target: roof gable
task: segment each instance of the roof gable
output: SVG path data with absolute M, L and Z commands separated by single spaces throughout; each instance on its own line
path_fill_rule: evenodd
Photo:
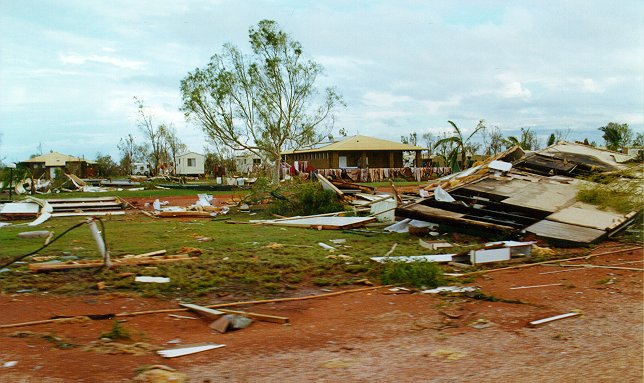
M 382 150 L 405 151 L 410 151 L 425 150 L 425 148 L 377 138 L 361 135 L 356 135 L 344 139 L 318 148 L 312 149 L 289 151 L 284 153 L 324 152 L 329 151 L 377 151 Z
M 21 161 L 24 163 L 44 163 L 46 167 L 64 166 L 68 162 L 84 162 L 85 160 L 77 157 L 71 156 L 56 152 L 53 152 L 38 156 L 25 161 Z

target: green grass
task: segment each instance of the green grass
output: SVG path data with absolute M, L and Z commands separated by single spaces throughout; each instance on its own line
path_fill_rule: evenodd
M 369 257 L 384 255 L 394 243 L 399 243 L 393 256 L 424 254 L 428 252 L 419 246 L 417 238 L 404 234 L 387 234 L 374 230 L 373 236 L 349 232 L 241 224 L 228 224 L 221 218 L 188 220 L 154 219 L 138 214 L 105 218 L 105 231 L 108 247 L 113 257 L 165 249 L 170 254 L 180 253 L 182 247 L 195 247 L 204 250 L 198 261 L 160 264 L 153 267 L 135 266 L 120 267 L 97 274 L 95 269 L 82 269 L 43 273 L 31 273 L 24 264 L 10 266 L 11 272 L 0 273 L 0 290 L 9 294 L 24 289 L 53 294 L 91 294 L 118 293 L 170 298 L 195 299 L 231 294 L 256 298 L 278 295 L 299 288 L 346 285 L 363 278 L 379 281 L 383 265 L 371 261 Z M 0 262 L 35 250 L 43 244 L 42 239 L 19 239 L 17 233 L 30 230 L 52 230 L 56 235 L 83 219 L 77 218 L 54 218 L 35 228 L 11 226 L 0 229 Z M 37 256 L 74 256 L 80 259 L 100 259 L 88 227 L 84 224 L 41 251 Z M 163 284 L 134 282 L 134 276 L 122 277 L 122 273 L 169 277 L 172 282 Z M 222 218 L 236 221 L 243 221 L 265 217 L 264 212 L 251 216 L 246 213 L 235 213 Z M 316 244 L 322 241 L 338 248 L 330 253 Z M 332 244 L 329 239 L 345 238 L 347 247 Z M 336 258 L 331 260 L 327 255 L 348 255 L 351 259 Z M 198 242 L 197 237 L 211 237 L 211 242 Z M 104 282 L 107 288 L 99 291 L 96 287 L 98 282 Z M 265 247 L 271 243 L 280 243 L 281 247 Z M 29 257 L 25 261 L 34 262 Z
M 400 262 L 389 262 L 385 264 L 381 277 L 382 284 L 392 284 L 423 288 L 434 288 L 440 286 L 444 282 L 442 270 L 438 264 L 434 262 L 414 262 L 410 263 Z

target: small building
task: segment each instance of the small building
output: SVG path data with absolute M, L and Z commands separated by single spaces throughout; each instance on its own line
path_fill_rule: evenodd
M 247 152 L 235 156 L 234 160 L 235 160 L 236 171 L 240 173 L 248 174 L 253 172 L 257 170 L 261 167 L 262 163 L 262 159 L 256 154 Z
M 95 173 L 95 161 L 89 161 L 82 158 L 67 155 L 52 151 L 50 153 L 34 157 L 28 160 L 22 161 L 19 163 L 29 168 L 34 178 L 38 178 L 44 175 L 45 178 L 53 179 L 60 173 L 73 174 L 81 178 L 92 177 Z
M 186 152 L 188 153 L 181 154 L 176 157 L 176 175 L 193 176 L 203 176 L 205 173 L 205 156 L 201 154 L 193 152 Z
M 370 168 L 403 168 L 405 164 L 403 155 L 407 152 L 413 152 L 414 166 L 419 166 L 421 162 L 421 152 L 426 148 L 361 135 L 357 135 L 316 148 L 303 150 L 289 151 L 283 153 L 287 163 L 293 163 L 297 161 L 306 161 L 308 165 L 320 169 L 347 169 Z

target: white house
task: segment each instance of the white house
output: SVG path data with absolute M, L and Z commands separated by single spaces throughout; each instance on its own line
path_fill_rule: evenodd
M 177 162 L 176 167 L 176 175 L 184 175 L 199 176 L 204 175 L 205 161 L 205 156 L 201 154 L 193 152 L 186 152 L 188 153 L 181 154 L 176 157 Z

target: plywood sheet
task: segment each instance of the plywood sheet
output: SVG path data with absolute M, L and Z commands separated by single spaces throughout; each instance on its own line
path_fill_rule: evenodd
M 603 230 L 607 230 L 613 227 L 618 226 L 627 220 L 626 216 L 621 214 L 600 210 L 596 206 L 576 201 L 573 205 L 558 211 L 545 218 L 549 220 Z
M 526 180 L 514 179 L 509 180 L 505 179 L 488 178 L 478 182 L 466 186 L 461 189 L 477 192 L 482 192 L 507 197 L 511 197 L 517 195 L 523 190 L 532 186 L 534 183 Z
M 577 243 L 592 243 L 598 240 L 607 233 L 605 231 L 564 223 L 557 222 L 544 219 L 532 225 L 525 229 L 528 232 L 547 239 L 551 239 Z
M 542 181 L 543 182 L 529 183 L 529 187 L 522 189 L 521 191 L 502 201 L 503 204 L 520 207 L 524 207 L 553 213 L 558 210 L 573 204 L 576 199 L 577 189 L 574 185 L 565 184 Z

